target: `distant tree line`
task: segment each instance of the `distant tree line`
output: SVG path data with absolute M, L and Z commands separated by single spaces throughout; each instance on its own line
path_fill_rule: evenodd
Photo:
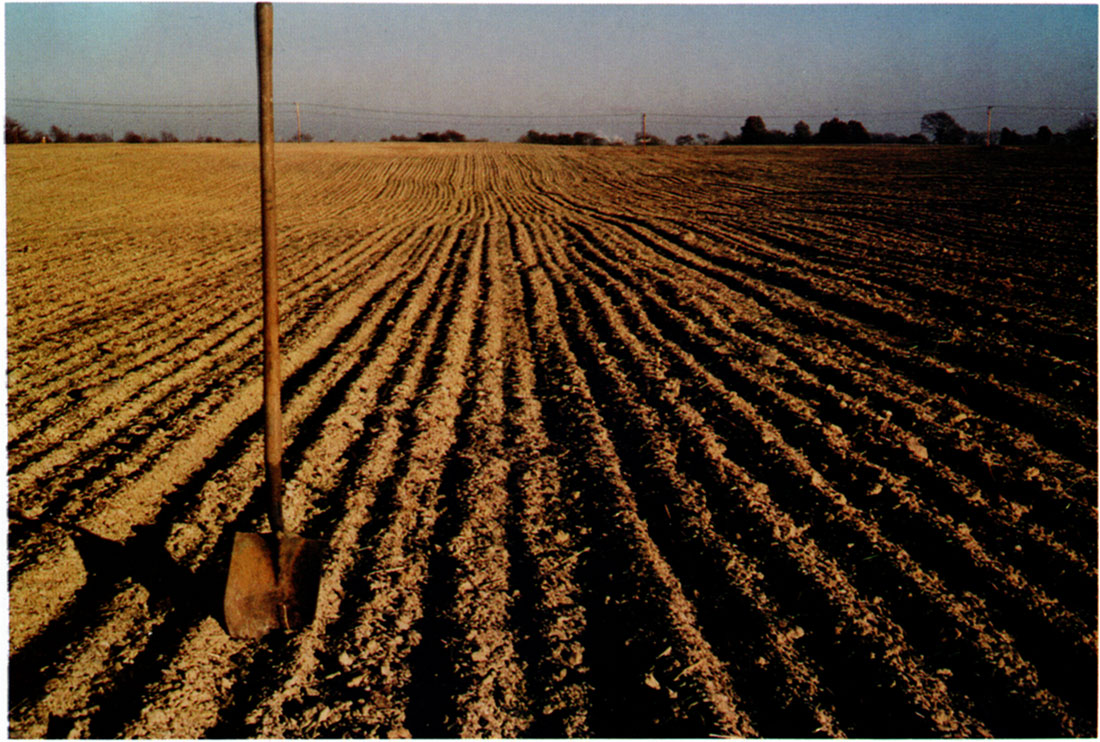
M 1097 132 L 1097 120 L 1094 113 L 1083 117 L 1064 132 L 1055 133 L 1046 125 L 1040 126 L 1035 133 L 1022 135 L 1007 127 L 1002 127 L 999 132 L 989 132 L 989 144 L 1003 146 L 1056 145 L 1082 145 L 1095 144 Z M 969 131 L 961 126 L 945 111 L 925 114 L 921 120 L 921 132 L 938 144 L 986 144 L 986 133 Z
M 105 133 L 89 133 L 81 132 L 74 134 L 55 125 L 51 127 L 48 133 L 37 130 L 32 133 L 18 121 L 10 117 L 5 117 L 5 144 L 47 143 L 110 143 L 116 141 L 111 134 Z M 117 141 L 124 143 L 173 143 L 182 141 L 171 131 L 161 131 L 159 136 L 150 136 L 132 131 L 126 131 Z M 207 143 L 229 141 L 239 143 L 249 141 L 244 139 L 223 140 L 223 138 L 201 135 L 190 141 Z
M 443 132 L 434 132 L 418 133 L 415 138 L 404 135 L 393 135 L 382 141 L 401 142 L 466 142 L 468 137 L 457 131 L 449 129 Z
M 861 144 L 903 144 L 975 145 L 986 144 L 986 131 L 966 131 L 948 112 L 938 111 L 923 115 L 920 120 L 920 132 L 902 136 L 891 133 L 872 133 L 858 120 L 844 121 L 836 117 L 821 123 L 816 134 L 805 121 L 796 122 L 791 133 L 768 128 L 761 116 L 748 116 L 737 135 L 726 131 L 721 138 L 715 139 L 705 133 L 679 135 L 674 140 L 676 145 Z M 1032 134 L 1021 134 L 1007 127 L 990 133 L 988 144 L 1003 146 L 1056 145 L 1096 145 L 1097 119 L 1095 113 L 1084 117 L 1063 132 L 1055 133 L 1045 124 Z M 5 116 L 5 144 L 40 143 L 99 143 L 116 141 L 111 134 L 80 132 L 74 135 L 54 124 L 47 133 L 37 130 L 32 133 L 17 120 Z M 546 133 L 531 129 L 518 138 L 521 143 L 588 146 L 623 145 L 621 140 L 610 141 L 591 132 Z M 403 142 L 467 142 L 467 136 L 449 128 L 443 132 L 422 132 L 413 137 L 394 134 L 382 141 Z M 180 142 L 171 131 L 161 131 L 159 138 L 127 130 L 118 141 L 125 143 Z M 635 145 L 665 146 L 666 141 L 650 132 L 637 132 L 634 138 Z M 190 142 L 222 142 L 223 138 L 200 135 Z M 302 133 L 302 141 L 312 141 L 312 135 Z M 251 141 L 239 138 L 225 141 L 240 142 Z
M 572 134 L 566 133 L 559 133 L 555 134 L 543 133 L 532 129 L 519 137 L 518 142 L 523 143 L 586 146 L 603 146 L 611 143 L 606 139 L 590 132 L 579 131 Z
M 844 121 L 836 117 L 821 123 L 816 134 L 805 121 L 796 122 L 792 132 L 768 129 L 761 116 L 748 116 L 737 135 L 726 131 L 721 138 L 716 139 L 705 133 L 678 135 L 674 141 L 678 146 L 698 145 L 853 144 L 986 144 L 986 132 L 968 132 L 945 111 L 924 114 L 920 122 L 920 132 L 907 135 L 869 132 L 861 121 L 855 120 Z M 1054 133 L 1046 126 L 1041 126 L 1033 135 L 1021 135 L 1007 128 L 991 133 L 989 144 L 1004 146 L 1049 145 L 1082 145 L 1096 142 L 1096 115 L 1088 115 L 1062 133 Z M 616 144 L 588 132 L 548 134 L 531 129 L 517 140 L 522 143 L 566 145 L 597 145 Z M 635 144 L 664 145 L 666 141 L 651 133 L 635 133 Z

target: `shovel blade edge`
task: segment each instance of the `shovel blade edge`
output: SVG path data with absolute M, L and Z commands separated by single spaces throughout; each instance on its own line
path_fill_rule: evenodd
M 296 630 L 310 624 L 314 618 L 318 597 L 324 542 L 289 534 L 280 534 L 279 539 L 277 583 L 279 599 L 279 619 L 283 628 L 289 630 Z

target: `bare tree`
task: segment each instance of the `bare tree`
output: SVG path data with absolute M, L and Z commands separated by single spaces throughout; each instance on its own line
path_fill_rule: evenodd
M 802 144 L 809 143 L 812 139 L 812 131 L 809 125 L 804 121 L 800 120 L 794 125 L 792 139 L 795 143 Z
M 763 144 L 768 142 L 768 132 L 764 120 L 759 116 L 748 116 L 741 128 L 740 144 Z
M 16 120 L 10 117 L 5 117 L 5 144 L 27 143 L 33 141 L 27 129 Z
M 1097 118 L 1095 114 L 1088 114 L 1067 129 L 1066 133 L 1067 137 L 1071 143 L 1079 145 L 1095 144 L 1097 139 Z
M 950 114 L 943 111 L 928 113 L 921 117 L 920 128 L 921 133 L 931 137 L 936 144 L 960 144 L 964 142 L 966 137 L 966 129 L 959 125 Z

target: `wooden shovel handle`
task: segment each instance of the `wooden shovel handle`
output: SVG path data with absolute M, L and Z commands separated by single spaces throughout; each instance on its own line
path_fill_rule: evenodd
M 284 530 L 282 507 L 283 488 L 281 466 L 283 443 L 280 390 L 281 382 L 281 368 L 279 346 L 278 310 L 277 247 L 275 219 L 275 190 L 272 62 L 273 14 L 271 2 L 256 3 L 257 54 L 259 77 L 260 162 L 262 246 L 265 446 L 265 477 L 270 500 L 270 519 L 272 528 L 276 533 Z

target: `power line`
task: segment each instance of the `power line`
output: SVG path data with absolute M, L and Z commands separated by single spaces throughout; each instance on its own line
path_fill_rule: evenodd
M 301 106 L 317 109 L 373 114 L 377 115 L 451 118 L 484 119 L 492 120 L 507 119 L 544 119 L 548 118 L 561 119 L 615 118 L 633 118 L 637 116 L 637 112 L 619 113 L 537 113 L 515 114 L 475 114 L 452 112 L 405 111 L 318 103 L 302 103 Z
M 1006 110 L 1032 110 L 1055 111 L 1093 111 L 1097 105 L 1070 107 L 1014 105 L 993 105 L 992 108 Z
M 338 112 L 376 116 L 405 116 L 421 118 L 442 118 L 479 120 L 572 119 L 635 118 L 638 112 L 588 112 L 584 113 L 536 112 L 517 114 L 468 113 L 451 111 L 416 111 L 312 102 L 292 103 L 275 103 L 278 108 L 287 109 L 296 105 L 334 116 Z M 189 111 L 214 112 L 250 112 L 255 110 L 255 103 L 158 103 L 58 100 L 16 97 L 8 97 L 8 103 L 22 105 L 47 105 L 71 108 L 104 108 L 126 113 L 184 113 Z M 1046 106 L 1011 104 L 965 106 L 932 106 L 922 109 L 873 111 L 844 111 L 846 117 L 879 117 L 921 115 L 929 112 L 928 108 L 958 113 L 984 110 L 990 107 L 1006 112 L 1021 111 L 1092 111 L 1096 106 Z M 738 120 L 746 115 L 742 113 L 691 113 L 655 112 L 649 116 L 670 119 Z M 833 116 L 839 115 L 838 108 L 828 112 L 777 112 L 748 114 L 774 118 Z
M 91 101 L 65 101 L 12 97 L 8 97 L 7 101 L 11 103 L 41 105 L 56 105 L 70 107 L 108 108 L 117 109 L 126 109 L 131 111 L 149 109 L 157 110 L 200 109 L 204 110 L 219 109 L 248 109 L 255 110 L 257 104 L 231 103 L 193 104 L 126 103 L 115 103 Z

